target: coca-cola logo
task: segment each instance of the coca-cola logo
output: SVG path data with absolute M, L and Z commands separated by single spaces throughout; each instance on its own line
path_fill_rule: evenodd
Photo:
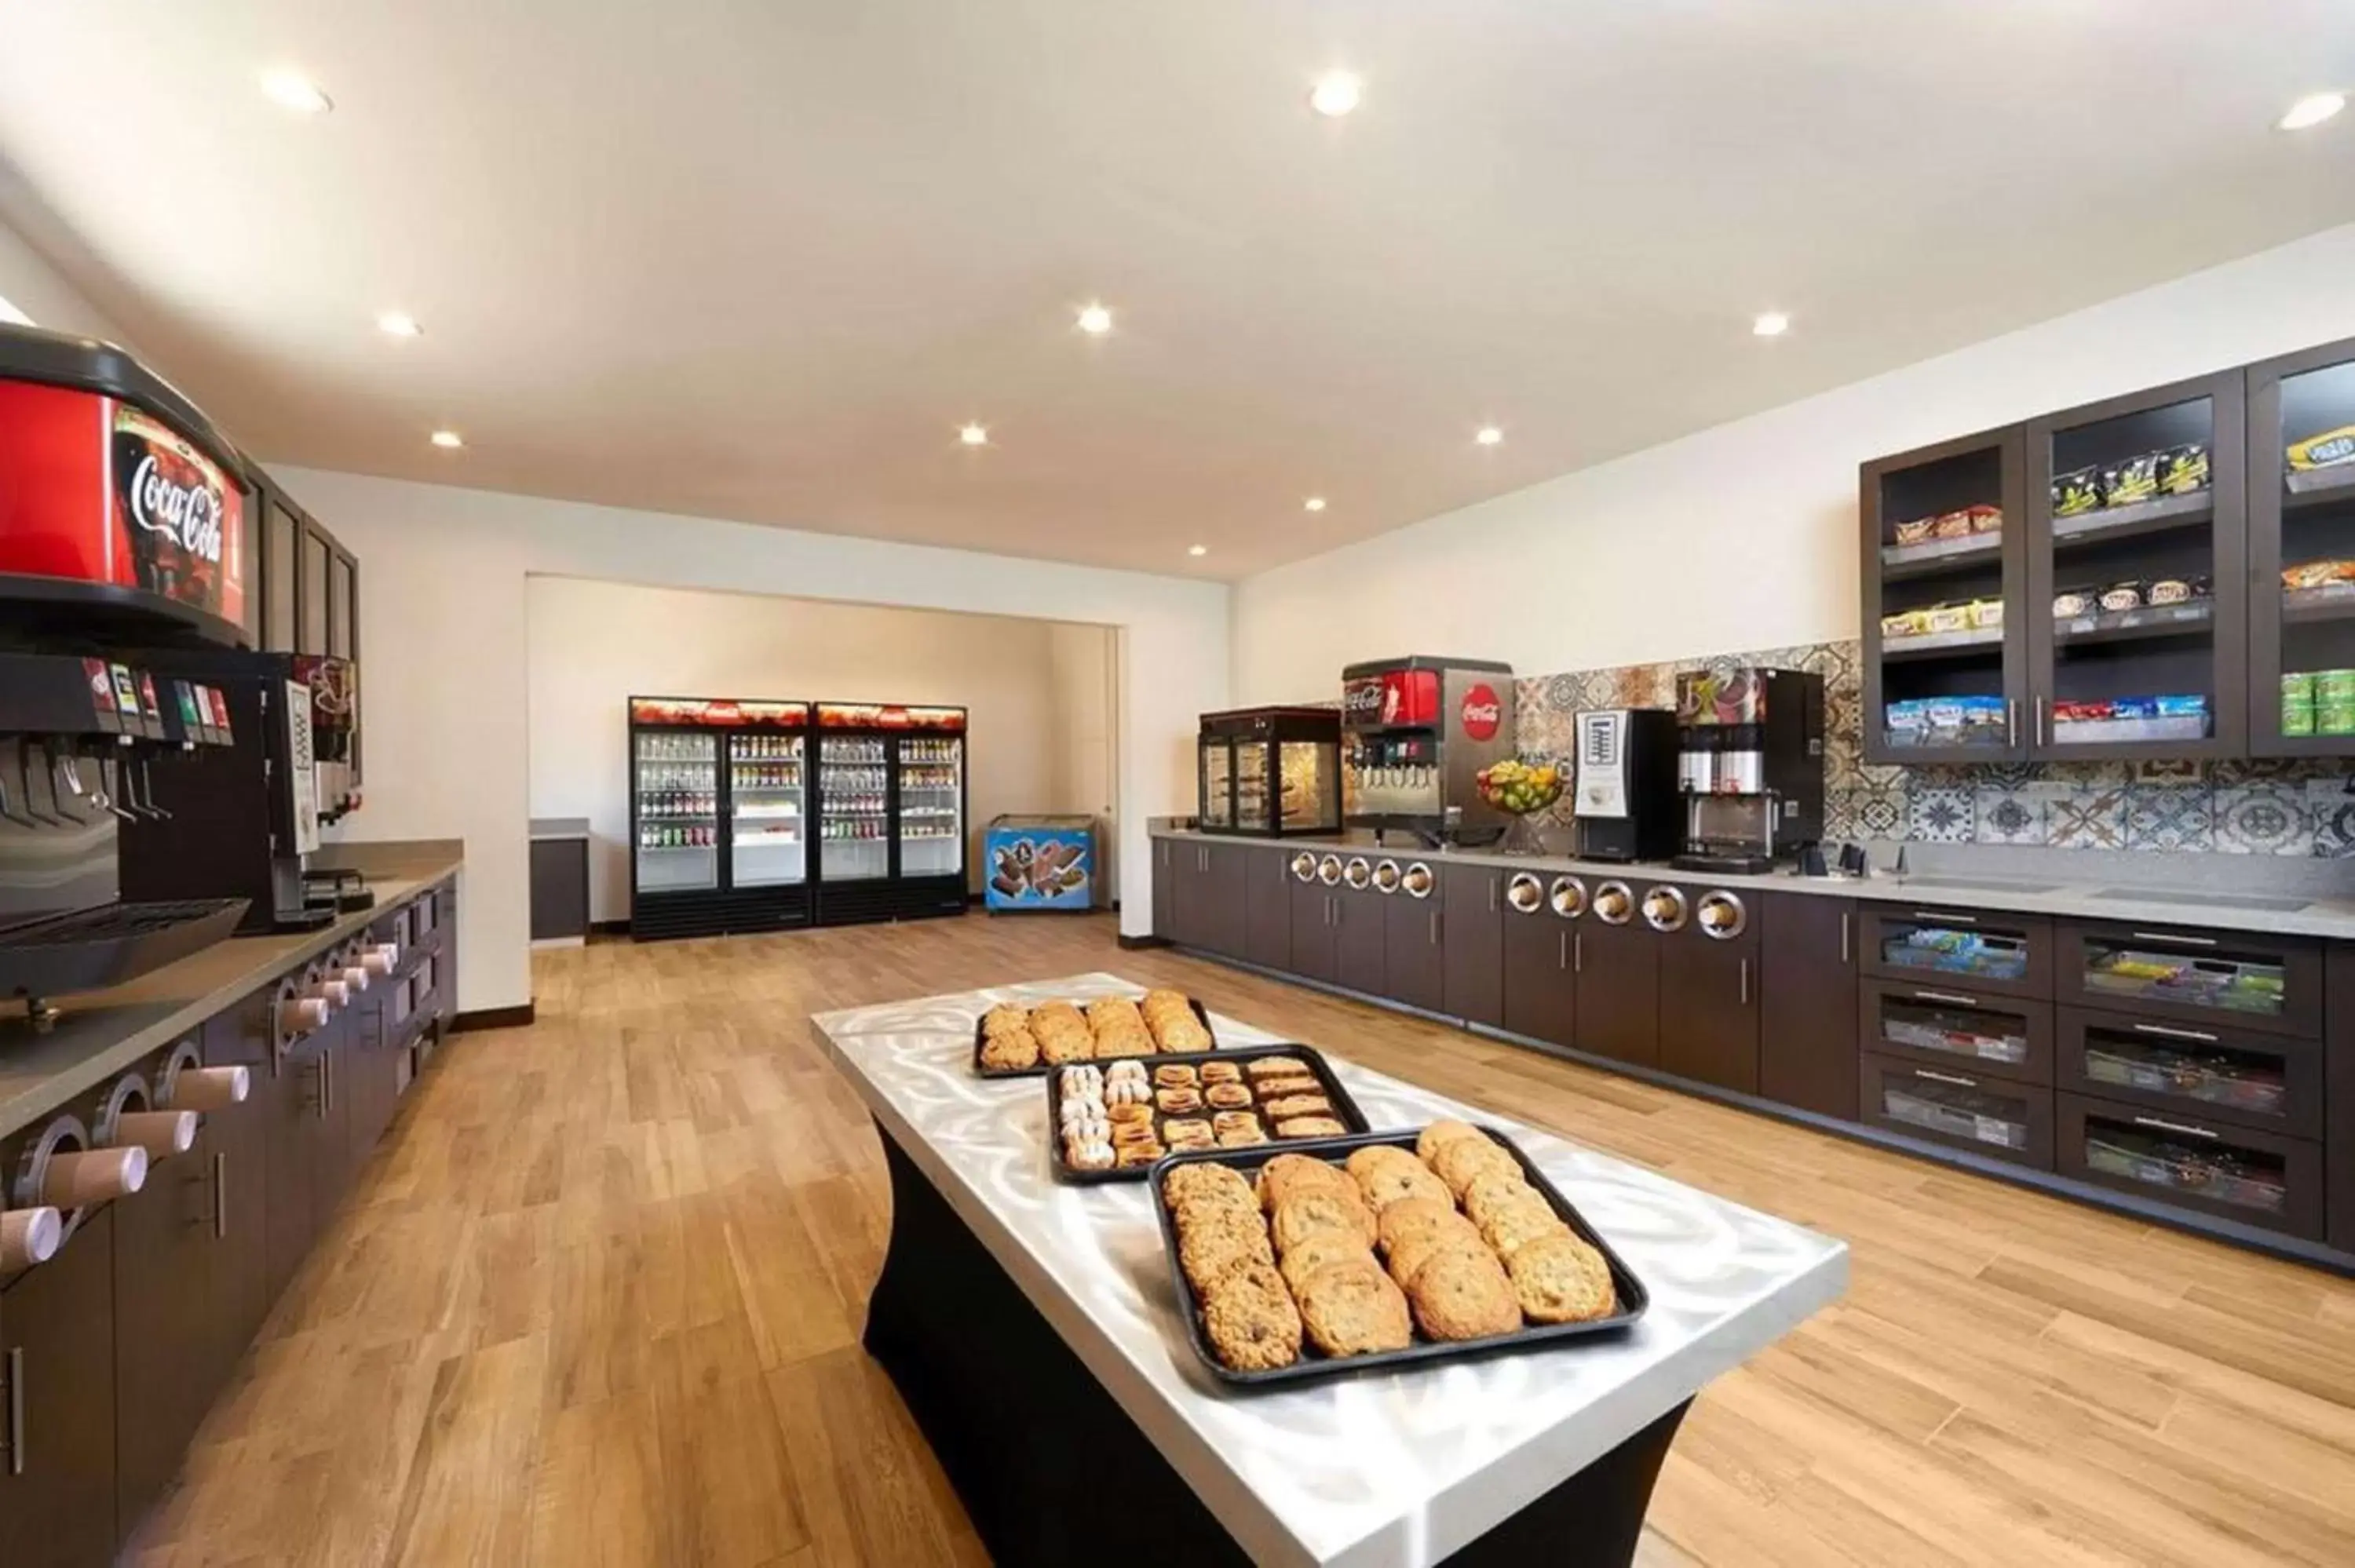
M 137 464 L 131 480 L 128 497 L 132 520 L 138 528 L 170 539 L 189 554 L 217 565 L 221 559 L 224 537 L 222 496 L 209 484 L 185 484 L 176 482 L 165 471 L 152 450 Z
M 1476 741 L 1486 742 L 1495 737 L 1501 723 L 1501 705 L 1494 690 L 1487 683 L 1474 685 L 1465 693 L 1460 709 L 1461 725 L 1467 737 Z
M 1384 685 L 1379 678 L 1352 680 L 1345 683 L 1343 697 L 1344 719 L 1354 720 L 1377 717 L 1382 713 Z

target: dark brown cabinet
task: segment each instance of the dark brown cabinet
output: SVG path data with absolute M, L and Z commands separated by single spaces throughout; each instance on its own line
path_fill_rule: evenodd
M 1532 912 L 1510 911 L 1504 918 L 1502 946 L 1504 1027 L 1512 1033 L 1566 1046 L 1577 1044 L 1577 978 L 1573 969 L 1577 922 L 1561 917 L 1541 905 Z
M 215 1254 L 209 1279 L 216 1339 L 214 1359 L 217 1383 L 225 1382 L 266 1318 L 273 1296 L 267 1245 L 267 1212 L 271 1190 L 267 1176 L 271 1019 L 275 992 L 265 991 L 207 1022 L 203 1048 L 208 1065 L 247 1065 L 253 1084 L 252 1100 L 207 1115 L 206 1130 L 217 1193 Z
M 2355 427 L 2355 341 L 2349 340 L 2253 366 L 2249 371 L 2249 702 L 2251 749 L 2259 756 L 2355 757 L 2355 734 L 2341 702 L 2327 721 L 2315 683 L 2320 673 L 2355 670 L 2355 588 L 2325 568 L 2286 580 L 2284 571 L 2355 557 L 2355 462 L 2328 461 L 2345 447 L 2338 433 Z
M 1250 963 L 1281 971 L 1291 964 L 1291 880 L 1285 853 L 1273 850 L 1246 850 L 1243 896 L 1244 932 L 1241 957 Z
M 1382 996 L 1387 983 L 1386 897 L 1369 886 L 1356 889 L 1346 885 L 1333 889 L 1336 933 L 1336 980 L 1343 987 L 1367 995 Z
M 214 1394 L 218 1351 L 216 1327 L 211 1319 L 213 1246 L 212 1146 L 202 1133 L 190 1151 L 154 1161 L 144 1189 L 113 1203 L 116 1478 L 118 1517 L 128 1530 L 167 1487 Z
M 1934 1066 L 1865 1053 L 1859 1059 L 1859 1110 L 1865 1123 L 1913 1138 L 1926 1139 L 1988 1158 L 2050 1171 L 2054 1164 L 2054 1094 L 2048 1088 L 1950 1065 Z
M 2054 994 L 2062 1002 L 2179 1021 L 2194 1027 L 2219 1026 L 2318 1038 L 2323 1027 L 2323 959 L 2318 940 L 2242 931 L 2211 935 L 2171 927 L 2105 922 L 2063 921 L 2057 926 Z
M 354 1171 L 349 1131 L 348 1090 L 339 1098 L 337 1074 L 348 1071 L 345 1027 L 340 1019 L 282 1057 L 266 1086 L 257 1085 L 256 1096 L 264 1102 L 267 1150 L 266 1250 L 271 1297 L 282 1294 L 338 1204 Z
M 1491 1027 L 1506 1027 L 1504 1007 L 1502 870 L 1478 866 L 1447 866 L 1441 874 L 1443 953 L 1443 1011 L 1452 1016 Z
M 1384 994 L 1404 1005 L 1428 1012 L 1438 1012 L 1444 1003 L 1444 911 L 1434 885 L 1426 896 L 1412 895 L 1402 887 L 1398 891 L 1383 895 L 1385 984 Z
M 1187 852 L 1187 846 L 1168 838 L 1155 839 L 1151 862 L 1153 876 L 1152 901 L 1152 927 L 1154 934 L 1165 941 L 1175 942 L 1179 940 L 1175 914 L 1176 862 Z
M 9 1384 L 0 1398 L 0 1435 L 8 1446 L 0 1457 L 0 1561 L 12 1568 L 83 1568 L 112 1561 L 117 1542 L 115 1368 L 112 1214 L 110 1207 L 91 1212 L 55 1257 L 21 1276 L 0 1295 L 0 1380 Z
M 1292 972 L 1312 980 L 1333 983 L 1338 976 L 1337 931 L 1334 919 L 1334 890 L 1316 879 L 1305 883 L 1295 880 L 1292 885 L 1290 907 L 1290 943 Z
M 1578 988 L 1575 1044 L 1581 1050 L 1649 1068 L 1659 1065 L 1660 935 L 1636 920 L 1615 925 L 1590 916 L 1578 921 L 1578 940 L 1573 943 L 1573 969 Z
M 1171 869 L 1172 937 L 1179 944 L 1237 959 L 1245 956 L 1247 879 L 1254 852 L 1246 846 L 1199 842 L 1178 845 Z
M 1769 893 L 1760 900 L 1759 1044 L 1759 1094 L 1777 1103 L 1850 1121 L 1856 1118 L 1857 1016 L 1849 1001 L 1857 993 L 1855 906 L 1845 898 Z
M 1867 976 L 1934 987 L 2047 1001 L 2053 996 L 2053 928 L 2047 918 L 1953 908 L 1915 908 L 1866 905 L 1859 908 L 1860 969 Z
M 1756 1094 L 1759 1078 L 1760 1017 L 1757 1003 L 1757 940 L 1753 927 L 1726 939 L 1711 938 L 1689 923 L 1684 929 L 1662 935 L 1658 940 L 1657 1066 L 1678 1075 L 1746 1094 Z
M 2057 1156 L 2059 1173 L 2145 1199 L 2307 1239 L 2321 1239 L 2324 1222 L 2324 1170 L 2320 1145 L 2179 1111 L 2157 1112 L 2142 1107 L 2062 1092 L 2058 1097 Z
M 2332 1246 L 2355 1255 L 2355 945 L 2333 944 L 2328 964 L 2328 1024 L 2325 1070 L 2328 1128 L 2325 1154 L 2328 1190 L 2327 1202 L 2328 1240 Z
M 2211 1024 L 2200 1027 L 2064 1006 L 2058 1010 L 2055 1081 L 2058 1086 L 2076 1093 L 2138 1106 L 2158 1114 L 2233 1123 L 2309 1141 L 2320 1139 L 2324 1127 L 2324 1044 Z
M 2054 1082 L 2054 1010 L 2050 1003 L 1980 994 L 1924 982 L 1870 980 L 1860 989 L 1857 1013 L 1864 1048 L 1891 1057 L 2049 1086 Z

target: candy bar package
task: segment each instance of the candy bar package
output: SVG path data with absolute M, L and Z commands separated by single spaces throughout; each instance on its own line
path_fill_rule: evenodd
M 2212 482 L 2210 454 L 2207 446 L 2194 443 L 2177 447 L 2158 453 L 2158 487 L 2162 493 L 2172 495 L 2192 494 L 2208 489 Z
M 2290 468 L 2298 471 L 2309 471 L 2355 462 L 2355 426 L 2348 426 L 2320 433 L 2293 444 L 2286 449 L 2286 459 Z
M 2056 620 L 2071 620 L 2092 615 L 2096 610 L 2099 589 L 2087 586 L 2064 590 L 2056 596 L 2053 604 L 2053 615 Z
M 1927 612 L 1927 631 L 1934 634 L 1954 632 L 1968 630 L 1970 623 L 1969 612 L 1966 606 L 1959 604 L 1941 604 L 1931 608 Z
M 2143 586 L 2138 580 L 2127 580 L 2112 585 L 2102 591 L 2097 601 L 2100 610 L 2115 613 L 2132 610 L 2142 607 L 2145 601 Z
M 2108 467 L 2102 473 L 2103 503 L 2109 506 L 2126 505 L 2151 499 L 2158 493 L 2159 453 L 2146 453 Z
M 2311 589 L 2355 581 L 2355 560 L 2323 559 L 2300 564 L 2285 568 L 2281 574 L 2285 590 Z
M 2145 594 L 2146 601 L 2154 608 L 2184 604 L 2210 597 L 2211 592 L 2210 578 L 2195 575 L 2183 577 L 2156 579 L 2149 583 Z
M 2090 467 L 2055 475 L 2051 482 L 2051 512 L 2056 518 L 2080 515 L 2096 509 L 2103 503 L 2100 474 L 2097 470 Z
M 2003 601 L 1999 599 L 1982 599 L 1972 601 L 1967 607 L 1971 625 L 1974 629 L 1986 630 L 1999 629 L 2003 622 Z

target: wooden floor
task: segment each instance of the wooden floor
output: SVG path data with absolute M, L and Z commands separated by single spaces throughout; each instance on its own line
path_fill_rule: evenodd
M 928 925 L 541 954 L 533 1028 L 460 1036 L 429 1075 L 203 1431 L 182 1481 L 129 1556 L 147 1568 L 201 1564 L 906 1565 L 986 1560 L 956 1501 L 856 1337 L 889 1221 L 882 1164 L 868 1118 L 809 1039 L 809 1012 L 1097 969 L 1185 986 L 1222 1010 L 1848 1238 L 1855 1253 L 1849 1297 L 1699 1401 L 1664 1470 L 1641 1562 L 1655 1565 L 2348 1564 L 2355 1562 L 2355 1285 L 1196 960 L 1116 949 L 1107 920 L 973 918 Z

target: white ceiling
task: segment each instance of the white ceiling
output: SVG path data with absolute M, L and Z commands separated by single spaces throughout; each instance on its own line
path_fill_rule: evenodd
M 245 445 L 271 461 L 1230 578 L 2355 217 L 2355 117 L 2294 137 L 2271 123 L 2299 93 L 2355 83 L 2355 8 L 2337 0 L 8 0 L 0 21 L 0 212 L 40 246 Z M 287 63 L 314 75 L 337 107 L 306 122 L 263 98 L 258 73 Z M 1309 80 L 1337 64 L 1365 76 L 1365 106 L 1340 122 L 1307 111 Z M 1119 313 L 1111 338 L 1078 334 L 1072 312 L 1099 297 Z M 382 309 L 413 311 L 427 335 L 398 343 L 372 327 Z M 1792 336 L 1761 343 L 1748 322 L 1769 306 L 1795 313 Z M 955 427 L 986 420 L 993 446 L 961 450 Z M 466 433 L 461 454 L 425 444 L 442 424 Z

